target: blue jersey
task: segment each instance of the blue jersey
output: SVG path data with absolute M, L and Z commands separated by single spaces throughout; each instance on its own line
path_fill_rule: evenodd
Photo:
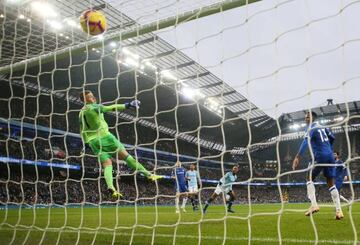
M 188 171 L 187 171 L 185 176 L 186 176 L 187 179 L 188 177 L 188 187 L 197 187 L 198 185 L 198 179 L 200 179 L 199 176 L 198 172 L 195 170 L 192 171 L 190 170 Z
M 317 122 L 311 124 L 310 129 L 306 129 L 305 137 L 300 147 L 299 154 L 300 156 L 304 153 L 308 146 L 308 142 L 309 138 L 314 156 L 316 161 L 320 163 L 333 163 L 334 161 L 332 145 L 335 139 L 334 135 L 331 132 L 328 128 L 321 128 Z
M 179 168 L 175 168 L 175 169 L 172 173 L 173 178 L 175 175 L 176 179 L 176 183 L 175 181 L 176 186 L 180 186 L 184 185 L 184 186 L 186 185 L 186 181 L 185 176 L 186 170 L 184 168 L 180 167 Z
M 335 162 L 338 166 L 336 168 L 336 176 L 337 180 L 338 178 L 340 179 L 344 179 L 345 176 L 348 176 L 347 171 L 347 169 L 345 165 L 342 160 L 338 160 Z
M 348 176 L 348 170 L 341 160 L 337 160 L 335 163 L 340 166 L 337 166 L 336 169 L 336 175 L 335 184 L 338 190 L 340 190 L 343 184 L 344 180 L 345 177 Z

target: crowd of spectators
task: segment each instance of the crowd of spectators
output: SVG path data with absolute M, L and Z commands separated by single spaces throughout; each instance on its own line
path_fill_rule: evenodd
M 0 155 L 21 159 L 37 161 L 41 160 L 46 161 L 81 165 L 80 173 L 70 174 L 66 171 L 52 170 L 31 170 L 27 167 L 14 168 L 2 163 L 3 168 L 0 172 L 0 204 L 18 203 L 37 204 L 52 204 L 89 203 L 98 204 L 112 201 L 107 193 L 105 183 L 99 171 L 99 165 L 97 157 L 93 156 L 90 150 L 84 146 L 79 138 L 63 134 L 52 134 L 42 131 L 10 129 L 0 126 Z M 10 112 L 7 102 L 0 100 L 0 117 L 12 119 L 33 125 L 38 125 L 51 129 L 58 129 L 67 132 L 78 133 L 78 110 L 81 106 L 70 111 L 68 102 L 62 99 L 56 98 L 49 100 L 49 96 L 43 95 L 39 97 L 26 97 L 26 103 L 14 96 L 10 104 Z M 239 181 L 245 182 L 250 180 L 257 183 L 268 183 L 279 178 L 281 182 L 304 182 L 306 178 L 306 172 L 291 174 L 291 161 L 297 150 L 300 140 L 280 144 L 280 151 L 281 165 L 277 161 L 265 162 L 269 159 L 277 159 L 275 146 L 250 153 L 252 159 L 247 159 L 247 154 L 237 159 L 232 159 L 227 155 L 222 160 L 240 163 L 240 170 Z M 111 130 L 125 143 L 183 155 L 206 157 L 213 156 L 218 161 L 219 151 L 206 149 L 201 147 L 199 153 L 197 145 L 175 138 L 171 139 L 166 135 L 134 122 L 123 121 L 112 116 L 106 116 Z M 162 180 L 157 185 L 142 178 L 131 175 L 132 171 L 120 162 L 116 167 L 116 178 L 119 189 L 124 195 L 124 199 L 119 202 L 125 205 L 133 205 L 135 201 L 139 204 L 152 204 L 165 205 L 174 203 L 174 182 L 168 179 Z M 272 203 L 281 201 L 281 196 L 276 186 L 235 186 L 234 189 L 238 197 L 237 203 L 248 203 L 249 199 L 254 203 Z M 173 168 L 174 163 L 137 156 L 137 158 L 146 168 L 159 174 L 170 175 Z M 218 180 L 230 167 L 210 166 L 199 163 L 199 171 L 202 179 Z M 307 202 L 305 186 L 281 188 L 291 202 Z M 330 196 L 325 186 L 319 186 L 317 192 L 319 201 L 330 201 Z M 211 194 L 216 184 L 210 185 L 204 183 L 200 198 L 205 201 Z M 360 138 L 359 132 L 349 134 L 355 154 L 359 148 Z M 351 163 L 350 168 L 352 179 L 360 180 L 358 164 Z M 334 146 L 344 152 L 347 145 L 341 136 Z M 349 187 L 345 186 L 343 192 L 349 197 Z M 353 185 L 357 196 L 360 191 L 358 185 Z M 56 106 L 44 106 L 50 104 L 55 102 Z M 136 155 L 133 150 L 128 150 L 131 154 Z M 222 199 L 217 199 L 218 204 Z M 306 168 L 306 164 L 301 167 Z
M 10 171 L 10 176 L 7 175 L 8 171 L 2 169 L 0 177 L 0 202 L 2 205 L 7 204 L 56 204 L 60 205 L 69 204 L 98 204 L 114 202 L 107 191 L 104 179 L 100 175 L 92 178 L 84 178 L 77 176 L 71 178 L 58 172 L 40 171 L 35 174 L 27 171 Z M 151 205 L 174 205 L 175 196 L 174 181 L 168 179 L 160 180 L 157 184 L 146 179 L 140 176 L 128 175 L 118 175 L 115 179 L 120 192 L 124 194 L 124 198 L 118 202 L 121 205 L 134 205 L 135 200 L 138 205 L 142 205 L 146 204 Z M 234 185 L 233 188 L 238 197 L 236 203 L 240 204 L 252 203 L 280 203 L 285 194 L 290 202 L 307 202 L 306 191 L 306 186 L 293 186 L 281 187 L 281 195 L 277 186 L 258 186 Z M 318 185 L 317 190 L 318 200 L 322 202 L 330 202 L 331 198 L 325 185 Z M 203 183 L 201 194 L 201 200 L 205 200 L 210 197 L 215 187 L 216 183 L 211 184 Z M 347 183 L 340 192 L 346 197 L 351 198 L 350 186 Z M 353 185 L 356 200 L 360 194 L 360 187 L 357 185 Z M 221 203 L 222 199 L 218 199 L 216 203 Z

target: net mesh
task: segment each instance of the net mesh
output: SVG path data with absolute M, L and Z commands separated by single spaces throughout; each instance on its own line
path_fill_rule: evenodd
M 360 33 L 354 27 L 360 7 L 359 1 L 250 1 L 99 1 L 23 1 L 9 0 L 0 2 L 0 88 L 0 144 L 1 148 L 0 205 L 0 232 L 6 244 L 93 244 L 97 243 L 122 244 L 193 244 L 286 243 L 325 243 L 358 244 L 358 199 L 359 97 L 356 92 L 359 87 L 358 57 Z M 313 151 L 301 163 L 299 169 L 291 170 L 292 161 L 305 134 L 304 116 L 311 109 L 321 116 L 320 123 L 332 130 L 336 137 L 334 149 L 339 151 L 348 169 L 348 180 L 340 193 L 348 199 L 343 205 L 345 221 L 326 227 L 335 214 L 332 201 L 323 179 L 317 180 L 316 191 L 323 210 L 319 216 L 302 217 L 307 208 L 306 176 L 316 165 Z M 84 144 L 79 135 L 79 112 L 83 106 L 77 95 L 83 90 L 91 90 L 101 104 L 108 105 L 140 100 L 141 108 L 107 113 L 105 118 L 112 133 L 123 142 L 128 152 L 153 174 L 162 175 L 163 179 L 153 182 L 127 167 L 126 161 L 112 157 L 114 185 L 124 195 L 124 199 L 114 199 L 108 194 L 103 168 L 89 146 Z M 174 181 L 171 176 L 178 160 L 186 168 L 194 162 L 202 180 L 198 197 L 200 211 L 175 213 L 175 198 Z M 237 198 L 234 205 L 235 215 L 227 211 L 227 194 L 220 195 L 204 214 L 201 210 L 216 188 L 218 180 L 236 164 L 241 169 L 233 188 Z M 87 9 L 100 10 L 106 15 L 109 30 L 103 35 L 92 37 L 81 31 L 78 18 Z

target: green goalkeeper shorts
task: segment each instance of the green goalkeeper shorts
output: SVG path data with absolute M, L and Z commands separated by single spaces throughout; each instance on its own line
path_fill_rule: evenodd
M 118 152 L 125 149 L 124 145 L 114 136 L 114 135 L 110 134 L 103 137 L 96 139 L 90 140 L 89 144 L 94 154 L 96 154 L 99 158 L 101 163 L 109 159 L 113 156 Z

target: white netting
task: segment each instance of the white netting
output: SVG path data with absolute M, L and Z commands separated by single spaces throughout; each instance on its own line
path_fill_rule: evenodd
M 6 244 L 105 244 L 186 244 L 293 243 L 356 244 L 358 240 L 359 206 L 357 202 L 359 175 L 359 73 L 360 33 L 355 23 L 359 21 L 360 1 L 211 1 L 112 1 L 108 0 L 76 1 L 27 1 L 7 0 L 0 3 L 0 135 L 0 191 L 0 234 Z M 346 218 L 335 224 L 332 200 L 324 179 L 316 179 L 316 191 L 322 210 L 317 216 L 303 217 L 307 208 L 306 175 L 314 166 L 313 151 L 302 160 L 299 168 L 293 172 L 291 166 L 305 132 L 304 116 L 311 109 L 319 115 L 321 124 L 331 129 L 336 137 L 333 149 L 340 152 L 349 172 L 348 179 L 339 193 L 350 201 L 342 206 Z M 109 105 L 141 100 L 141 108 L 107 113 L 105 117 L 111 132 L 124 143 L 128 152 L 154 174 L 163 175 L 164 179 L 153 182 L 131 170 L 122 159 L 112 158 L 115 188 L 125 195 L 123 199 L 114 199 L 108 194 L 102 166 L 88 145 L 83 144 L 79 135 L 79 112 L 82 106 L 78 93 L 90 89 L 102 104 Z M 202 181 L 198 199 L 200 211 L 193 212 L 188 205 L 187 212 L 175 213 L 175 189 L 171 174 L 178 160 L 187 168 L 195 163 Z M 239 177 L 233 188 L 237 198 L 233 206 L 235 215 L 226 211 L 226 194 L 215 199 L 205 214 L 201 211 L 220 179 L 235 164 L 240 165 Z M 89 37 L 80 29 L 78 17 L 89 8 L 102 11 L 108 21 L 108 30 L 103 36 Z

